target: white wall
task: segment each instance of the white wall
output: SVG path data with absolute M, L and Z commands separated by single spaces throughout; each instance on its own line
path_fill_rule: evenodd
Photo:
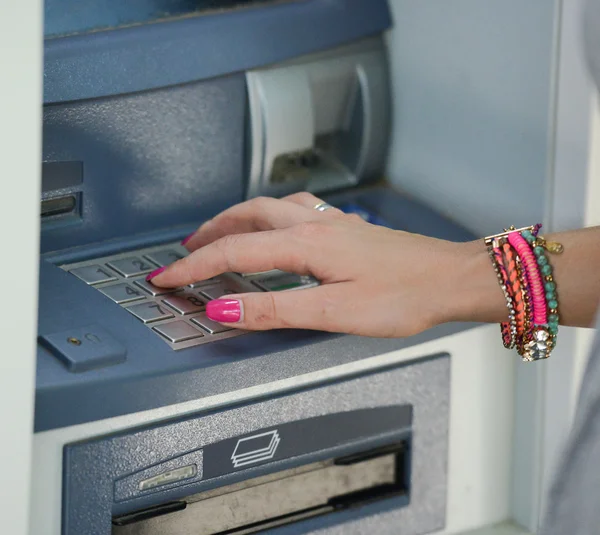
M 390 0 L 395 26 L 389 37 L 395 104 L 393 137 L 388 170 L 390 179 L 411 194 L 428 202 L 480 234 L 494 233 L 510 224 L 521 225 L 543 220 L 544 211 L 543 191 L 549 165 L 553 65 L 555 10 L 556 0 Z
M 0 212 L 0 233 L 3 255 L 0 265 L 0 276 L 4 306 L 0 318 L 0 421 L 1 425 L 0 456 L 3 462 L 0 492 L 0 532 L 12 535 L 23 535 L 27 534 L 33 410 L 37 290 L 40 156 L 41 152 L 42 8 L 40 0 L 20 0 L 0 2 L 0 65 L 2 82 L 0 86 L 0 174 L 2 181 L 2 208 Z
M 600 118 L 596 93 L 587 74 L 582 51 L 582 0 L 390 0 L 395 21 L 389 42 L 395 101 L 393 135 L 387 176 L 401 188 L 462 223 L 480 235 L 494 233 L 511 224 L 528 225 L 542 220 L 547 232 L 600 224 Z M 586 330 L 562 329 L 559 344 L 551 360 L 536 366 L 517 365 L 514 386 L 516 409 L 514 417 L 512 517 L 532 531 L 536 530 L 545 505 L 545 491 L 550 484 L 572 421 L 592 333 Z
M 584 0 L 561 1 L 557 15 L 557 40 L 555 66 L 555 100 L 552 109 L 553 116 L 551 165 L 546 187 L 546 211 L 544 221 L 548 230 L 557 231 L 600 224 L 600 175 L 598 171 L 600 133 L 596 89 L 591 80 L 584 59 L 582 28 Z M 592 331 L 581 329 L 561 329 L 559 343 L 551 359 L 537 370 L 518 369 L 519 397 L 516 402 L 525 408 L 516 414 L 515 470 L 514 474 L 513 515 L 523 524 L 535 531 L 546 507 L 546 491 L 551 484 L 572 424 L 580 383 L 587 359 Z M 531 418 L 536 419 L 536 430 L 532 433 Z

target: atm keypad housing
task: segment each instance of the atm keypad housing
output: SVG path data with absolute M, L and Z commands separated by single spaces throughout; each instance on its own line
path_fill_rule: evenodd
M 140 249 L 64 265 L 60 267 L 79 279 L 82 283 L 94 287 L 117 305 L 124 308 L 154 332 L 168 345 L 177 350 L 244 334 L 242 330 L 230 328 L 210 320 L 206 315 L 206 304 L 211 300 L 218 299 L 229 294 L 266 291 L 284 291 L 309 288 L 319 284 L 313 277 L 280 272 L 276 270 L 264 273 L 242 274 L 228 273 L 179 288 L 159 288 L 146 281 L 146 276 L 153 271 L 187 256 L 188 252 L 181 244 L 172 244 Z

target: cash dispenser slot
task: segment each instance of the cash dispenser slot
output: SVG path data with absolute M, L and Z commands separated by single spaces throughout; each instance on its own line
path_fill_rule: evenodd
M 409 479 L 410 449 L 406 441 L 394 444 L 341 458 L 334 458 L 297 467 L 192 495 L 184 499 L 160 505 L 113 518 L 112 535 L 155 535 L 168 533 L 172 535 L 249 535 L 314 517 L 342 511 L 397 496 L 409 495 Z

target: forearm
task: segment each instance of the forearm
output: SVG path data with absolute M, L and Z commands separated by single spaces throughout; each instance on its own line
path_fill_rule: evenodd
M 600 227 L 564 232 L 545 236 L 546 240 L 560 242 L 564 247 L 563 254 L 549 254 L 548 257 L 553 267 L 553 275 L 556 283 L 560 309 L 560 321 L 562 325 L 585 327 L 592 326 L 600 300 Z M 461 246 L 461 254 L 464 259 L 464 272 L 455 291 L 450 293 L 449 298 L 454 300 L 455 304 L 448 307 L 452 314 L 447 320 L 456 321 L 494 322 L 506 321 L 507 311 L 505 300 L 499 285 L 483 240 Z

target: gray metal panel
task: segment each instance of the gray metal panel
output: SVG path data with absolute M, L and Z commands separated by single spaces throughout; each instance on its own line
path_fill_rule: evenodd
M 82 208 L 81 219 L 73 223 L 44 228 L 41 247 L 44 252 L 146 232 L 177 225 L 190 225 L 211 217 L 226 207 L 243 199 L 243 160 L 245 93 L 245 80 L 242 74 L 193 84 L 112 98 L 45 106 L 44 112 L 43 160 L 64 162 L 75 161 L 83 162 Z
M 66 525 L 63 534 L 109 535 L 114 493 L 113 482 L 116 475 L 133 473 L 138 469 L 220 441 L 249 434 L 258 430 L 312 417 L 356 410 L 407 404 L 413 407 L 410 504 L 404 507 L 398 502 L 386 508 L 366 508 L 357 514 L 313 520 L 304 524 L 272 531 L 279 534 L 321 530 L 329 535 L 374 533 L 401 535 L 414 535 L 438 530 L 444 526 L 446 505 L 448 428 L 450 383 L 450 364 L 447 356 L 427 360 L 350 380 L 216 413 L 208 414 L 145 431 L 141 430 L 128 435 L 78 445 L 66 455 L 67 495 Z M 237 473 L 238 480 L 285 467 L 276 462 L 257 469 L 244 469 Z M 372 436 L 365 436 L 353 446 L 355 451 L 368 446 L 372 440 L 381 442 L 386 434 L 374 431 Z M 177 495 L 167 492 L 156 496 L 146 503 L 160 503 Z M 185 496 L 185 489 L 180 489 L 178 496 Z M 396 424 L 400 427 L 406 423 L 399 419 Z
M 304 0 L 231 11 L 223 10 L 208 15 L 190 16 L 159 23 L 136 25 L 120 29 L 45 40 L 44 103 L 53 103 L 115 95 L 184 83 L 235 73 L 333 47 L 382 32 L 390 26 L 391 22 L 386 0 Z M 78 11 L 89 8 L 77 4 Z M 136 6 L 132 6 L 129 11 L 136 12 Z
M 552 120 L 555 1 L 541 0 L 451 0 L 432 2 L 417 0 L 390 0 L 395 23 L 389 42 L 395 108 L 388 174 L 400 187 L 480 234 L 493 233 L 511 224 L 526 225 L 541 221 L 544 217 L 545 191 L 552 155 Z

